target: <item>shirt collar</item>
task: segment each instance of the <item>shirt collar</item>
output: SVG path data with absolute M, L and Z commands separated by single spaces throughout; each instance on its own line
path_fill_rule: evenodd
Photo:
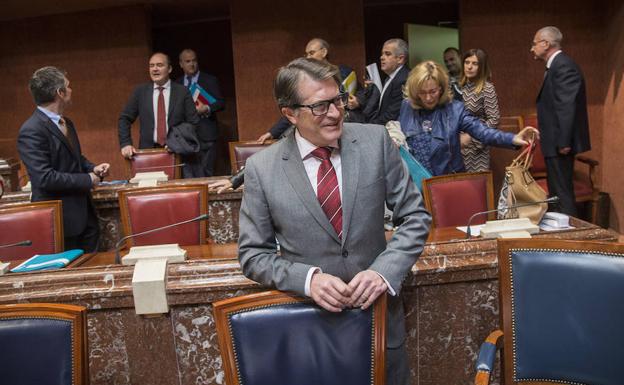
M 187 79 L 191 78 L 190 79 L 191 83 L 197 83 L 199 77 L 200 71 L 198 70 L 194 75 L 189 77 L 189 76 L 185 74 L 185 83 L 187 83 Z M 187 86 L 190 84 L 186 84 Z
M 404 65 L 401 65 L 395 69 L 396 70 L 392 72 L 388 77 L 388 82 L 394 78 L 399 71 Z
M 43 113 L 54 122 L 57 126 L 59 125 L 59 121 L 61 117 L 60 115 L 56 113 L 46 109 L 44 107 L 38 106 L 37 107 L 38 111 L 39 110 Z
M 553 53 L 550 57 L 547 62 L 546 67 L 547 68 L 549 69 L 552 64 L 552 62 L 556 56 L 562 52 L 562 50 L 557 50 L 557 51 Z
M 162 87 L 166 90 L 170 88 L 171 84 L 171 80 L 169 79 Z M 153 83 L 153 87 L 155 90 L 159 88 L 160 86 L 155 83 Z
M 310 154 L 314 150 L 319 147 L 313 144 L 302 136 L 300 134 L 298 129 L 295 129 L 295 137 L 296 143 L 300 153 L 302 159 L 306 159 Z M 333 148 L 338 148 L 339 146 L 337 142 L 336 144 L 331 146 L 333 150 Z

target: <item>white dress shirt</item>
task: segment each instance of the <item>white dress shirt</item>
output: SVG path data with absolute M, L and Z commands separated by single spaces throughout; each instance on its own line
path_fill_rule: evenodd
M 401 65 L 390 74 L 387 79 L 383 86 L 379 100 L 379 104 L 378 109 L 379 111 L 384 94 L 392 80 L 403 66 L 404 65 Z

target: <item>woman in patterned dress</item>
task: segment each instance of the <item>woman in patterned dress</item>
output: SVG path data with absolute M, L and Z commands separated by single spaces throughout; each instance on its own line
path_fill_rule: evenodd
M 494 86 L 490 80 L 490 70 L 488 64 L 487 54 L 482 49 L 472 49 L 463 54 L 463 69 L 460 83 L 465 109 L 478 118 L 488 127 L 494 128 L 498 126 L 500 115 L 497 95 Z M 461 149 L 466 171 L 471 172 L 486 171 L 490 169 L 490 156 L 488 146 L 471 137 L 468 133 L 461 133 Z
M 453 100 L 449 86 L 448 74 L 439 64 L 432 61 L 426 61 L 419 64 L 410 71 L 405 87 L 405 93 L 406 99 L 402 102 L 399 119 L 401 129 L 405 136 L 411 154 L 434 175 L 441 175 L 466 171 L 465 170 L 460 148 L 460 132 L 466 132 L 484 143 L 497 146 L 511 148 L 528 144 L 527 140 L 531 133 L 538 135 L 537 129 L 530 127 L 526 127 L 517 134 L 507 133 L 488 127 L 477 118 L 465 110 L 463 103 Z

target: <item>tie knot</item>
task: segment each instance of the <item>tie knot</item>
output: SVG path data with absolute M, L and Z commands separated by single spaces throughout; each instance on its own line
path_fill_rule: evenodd
M 327 160 L 330 158 L 331 152 L 331 148 L 327 147 L 319 147 L 314 150 L 311 153 L 313 156 L 321 160 Z
M 162 93 L 165 87 L 161 86 L 158 86 L 157 89 Z

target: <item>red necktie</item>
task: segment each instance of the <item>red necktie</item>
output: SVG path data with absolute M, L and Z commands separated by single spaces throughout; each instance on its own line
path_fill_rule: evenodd
M 163 91 L 165 87 L 157 87 L 160 92 L 159 93 L 157 105 L 157 123 L 156 127 L 157 131 L 157 143 L 162 146 L 164 146 L 166 142 L 166 116 L 164 96 Z
M 331 150 L 325 147 L 319 147 L 310 153 L 322 162 L 318 170 L 317 177 L 317 196 L 322 208 L 340 239 L 342 235 L 342 209 L 337 176 L 334 168 L 330 160 Z

